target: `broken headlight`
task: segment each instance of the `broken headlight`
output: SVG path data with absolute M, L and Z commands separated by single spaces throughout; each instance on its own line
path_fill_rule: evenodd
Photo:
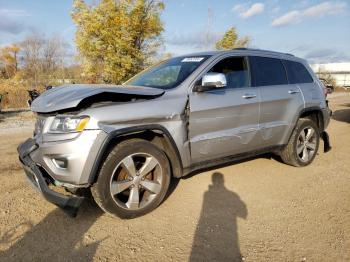
M 78 116 L 80 117 L 74 116 L 56 116 L 52 122 L 50 127 L 49 132 L 56 133 L 63 133 L 80 132 L 84 130 L 89 121 L 89 117 L 85 116 Z

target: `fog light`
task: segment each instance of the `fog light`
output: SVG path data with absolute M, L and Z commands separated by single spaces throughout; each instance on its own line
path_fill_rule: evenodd
M 61 168 L 67 168 L 68 163 L 67 159 L 62 158 L 58 158 L 56 159 L 52 159 L 53 162 L 56 167 Z

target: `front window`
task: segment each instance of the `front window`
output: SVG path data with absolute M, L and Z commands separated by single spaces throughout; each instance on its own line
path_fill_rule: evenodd
M 246 57 L 239 57 L 233 56 L 235 57 L 229 57 L 222 60 L 212 67 L 208 72 L 211 73 L 220 73 L 225 74 L 227 83 L 227 88 L 241 88 L 250 86 L 250 76 L 248 68 L 248 62 Z
M 124 85 L 144 86 L 157 88 L 162 89 L 170 89 L 175 87 L 182 83 L 185 79 L 207 59 L 210 57 L 208 56 L 186 56 L 182 57 L 178 57 L 167 60 L 142 72 L 129 80 Z

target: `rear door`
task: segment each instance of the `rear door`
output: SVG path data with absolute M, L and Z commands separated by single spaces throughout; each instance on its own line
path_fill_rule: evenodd
M 304 107 L 304 101 L 299 88 L 296 84 L 289 84 L 285 68 L 281 59 L 270 57 L 255 56 L 250 58 L 253 76 L 254 86 L 260 89 L 261 99 L 259 125 L 260 129 L 259 134 L 261 147 L 267 147 L 284 144 L 288 138 L 291 130 L 294 126 L 295 115 Z
M 257 88 L 251 86 L 250 72 L 247 57 L 229 57 L 221 60 L 209 70 L 209 72 L 224 73 L 227 80 L 227 85 L 225 88 L 215 89 L 204 92 L 191 92 L 189 96 L 190 107 L 189 124 L 189 134 L 192 162 L 197 162 L 245 152 L 252 150 L 254 145 L 253 141 L 256 136 L 258 131 L 259 109 L 260 95 Z

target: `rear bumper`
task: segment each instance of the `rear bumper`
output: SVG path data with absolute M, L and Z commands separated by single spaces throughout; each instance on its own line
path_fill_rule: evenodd
M 17 148 L 19 154 L 19 158 L 23 166 L 26 175 L 30 183 L 35 189 L 41 193 L 46 200 L 56 205 L 64 210 L 68 214 L 73 217 L 76 216 L 79 207 L 83 201 L 85 197 L 75 196 L 69 196 L 56 192 L 49 188 L 50 181 L 43 173 L 33 160 L 32 160 L 29 154 L 39 148 L 37 144 L 36 144 L 34 139 L 28 139 Z

